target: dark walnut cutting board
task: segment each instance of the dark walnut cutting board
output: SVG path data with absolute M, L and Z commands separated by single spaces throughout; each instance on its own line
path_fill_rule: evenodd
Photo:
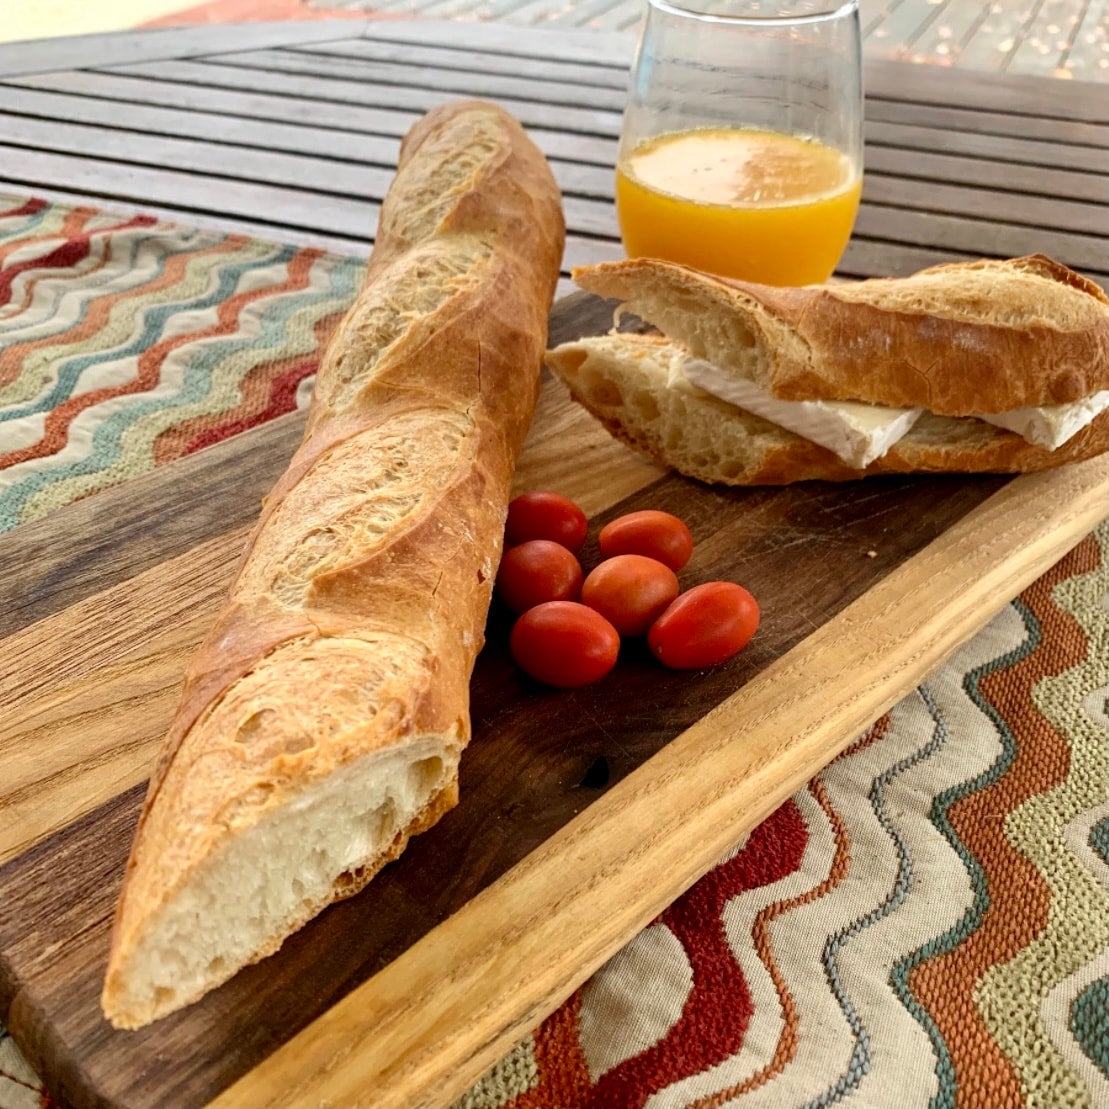
M 739 491 L 699 485 L 646 462 L 617 445 L 549 380 L 520 466 L 517 489 L 554 488 L 580 500 L 595 526 L 626 510 L 666 508 L 688 520 L 697 544 L 682 585 L 723 577 L 744 583 L 762 602 L 763 624 L 751 646 L 730 663 L 702 674 L 665 672 L 633 644 L 605 682 L 576 692 L 545 691 L 520 676 L 506 652 L 507 619 L 495 608 L 473 683 L 474 738 L 461 763 L 461 803 L 357 897 L 326 911 L 269 958 L 188 1009 L 137 1033 L 113 1032 L 100 1017 L 98 1002 L 111 918 L 147 775 L 173 710 L 185 662 L 211 621 L 261 497 L 284 468 L 302 432 L 302 417 L 292 415 L 51 515 L 0 540 L 0 1014 L 57 1097 L 76 1106 L 445 1105 L 751 828 L 1098 523 L 1107 508 L 1105 461 L 1027 477 L 918 477 Z M 611 308 L 579 295 L 555 307 L 553 341 L 608 327 Z

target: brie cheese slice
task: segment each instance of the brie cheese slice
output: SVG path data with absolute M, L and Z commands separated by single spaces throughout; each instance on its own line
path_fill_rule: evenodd
M 849 466 L 861 469 L 883 455 L 906 434 L 923 412 L 924 408 L 897 408 L 842 401 L 782 401 L 752 382 L 725 374 L 716 367 L 700 359 L 688 358 L 682 367 L 687 380 L 708 392 L 831 450 Z
M 1109 389 L 1069 404 L 1049 406 L 1020 408 L 1001 413 L 977 415 L 979 419 L 1015 432 L 1033 444 L 1051 450 L 1056 449 L 1087 425 L 1109 406 Z

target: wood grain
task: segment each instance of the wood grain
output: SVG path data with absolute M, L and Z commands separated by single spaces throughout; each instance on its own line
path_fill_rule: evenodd
M 0 639 L 14 632 L 187 551 L 215 533 L 244 527 L 257 518 L 261 500 L 284 470 L 303 433 L 305 413 L 291 413 L 172 463 L 174 481 L 169 484 L 158 469 L 82 500 L 0 536 L 0 562 L 5 568 L 5 603 L 0 611 Z
M 185 665 L 214 619 L 248 530 L 244 527 L 204 543 L 121 584 L 79 602 L 0 643 L 0 659 L 10 679 L 0 711 L 0 763 L 4 768 L 0 801 L 6 817 L 0 827 L 0 862 L 19 855 L 41 839 L 146 778 L 168 726 L 178 697 Z
M 1103 458 L 1075 468 L 1015 480 L 697 722 L 478 897 L 211 1103 L 215 1106 L 340 1105 L 441 1106 L 451 1102 L 635 933 L 709 868 L 733 844 L 848 744 L 869 722 L 892 705 L 1104 517 L 1109 494 Z
M 140 801 L 137 790 L 125 806 L 114 794 L 140 780 L 174 704 L 174 679 L 204 625 L 242 538 L 235 532 L 209 540 L 207 561 L 181 554 L 134 588 L 135 606 L 112 616 L 130 582 L 83 601 L 101 614 L 63 629 L 68 610 L 48 619 L 53 641 L 73 642 L 75 680 L 59 689 L 38 682 L 44 660 L 21 677 L 31 691 L 12 716 L 28 729 L 13 738 L 13 750 L 43 752 L 25 760 L 29 775 L 52 769 L 47 781 L 24 783 L 22 820 L 73 820 L 75 798 L 104 806 L 40 843 L 0 868 L 0 902 L 20 906 L 18 917 L 0 913 L 0 995 L 10 1000 L 9 1025 L 72 1104 L 198 1104 L 272 1053 L 282 1042 L 496 881 L 580 812 L 819 627 L 1010 479 L 883 478 L 848 487 L 816 484 L 775 489 L 719 490 L 649 469 L 619 479 L 651 483 L 592 517 L 595 527 L 617 511 L 653 506 L 679 511 L 689 523 L 698 546 L 681 579 L 687 585 L 719 577 L 742 581 L 760 598 L 766 615 L 755 643 L 729 666 L 694 674 L 662 671 L 642 649 L 629 648 L 613 681 L 568 694 L 540 689 L 521 677 L 506 654 L 508 619 L 495 608 L 472 686 L 473 740 L 462 763 L 461 791 L 466 801 L 411 845 L 399 862 L 379 875 L 366 895 L 330 909 L 286 943 L 277 956 L 240 974 L 201 1003 L 137 1033 L 112 1032 L 97 1008 L 113 899 L 102 890 L 118 883 Z M 551 472 L 580 473 L 584 456 L 569 419 L 550 422 Z M 612 489 L 626 451 L 615 448 L 578 488 Z M 105 667 L 85 669 L 83 644 L 105 623 L 113 629 Z M 45 887 L 66 890 L 67 910 L 59 915 L 39 909 Z M 151 586 L 156 579 L 160 614 L 152 613 Z M 198 600 L 189 619 L 179 616 L 190 597 Z M 114 792 L 100 768 L 118 775 Z M 133 639 L 134 649 L 114 658 Z
M 250 528 L 238 521 L 258 514 L 249 483 L 210 502 L 199 479 L 209 479 L 214 495 L 222 490 L 227 452 L 213 448 L 187 484 L 197 501 L 220 507 L 173 516 L 182 488 L 172 480 L 177 463 L 123 489 L 123 496 L 102 494 L 113 506 L 123 501 L 118 517 L 137 526 L 118 532 L 119 556 L 107 559 L 102 514 L 82 504 L 47 518 L 48 527 L 36 527 L 30 544 L 16 530 L 9 543 L 0 543 L 0 556 L 33 555 L 36 549 L 91 552 L 88 558 L 60 559 L 47 579 L 68 602 L 64 608 L 0 642 L 0 665 L 9 677 L 0 707 L 0 802 L 6 817 L 0 828 L 0 863 L 17 856 L 36 842 L 144 779 L 175 709 L 183 667 L 213 621 Z M 516 490 L 558 487 L 595 514 L 659 477 L 662 469 L 631 456 L 570 402 L 562 387 L 549 383 L 529 446 L 516 478 Z M 258 471 L 279 477 L 299 438 L 301 423 L 297 419 L 269 438 L 252 432 L 233 440 L 283 442 L 287 452 L 259 458 Z M 35 586 L 22 614 L 53 608 L 55 588 Z M 117 583 L 76 601 L 84 588 L 113 580 Z M 149 536 L 140 530 L 144 512 L 155 521 Z M 126 577 L 127 569 L 149 563 L 141 573 Z M 29 570 L 15 576 L 34 580 L 32 561 Z M 73 516 L 87 527 L 68 527 Z M 176 526 L 158 529 L 158 522 L 168 520 Z
M 0 43 L 0 78 L 53 71 L 76 65 L 106 65 L 122 61 L 149 60 L 214 53 L 226 47 L 226 28 L 222 25 L 44 38 L 40 41 Z M 306 24 L 265 23 L 236 28 L 237 49 L 272 47 L 294 42 L 331 41 L 360 36 L 364 27 L 359 21 L 328 20 Z
M 112 67 L 10 76 L 11 110 L 0 128 L 5 177 L 12 187 L 130 206 L 139 197 L 147 210 L 296 242 L 362 253 L 372 238 L 382 183 L 398 139 L 424 109 L 458 95 L 480 93 L 499 99 L 524 122 L 549 158 L 563 189 L 569 228 L 565 268 L 621 257 L 611 199 L 611 171 L 631 43 L 628 36 L 432 22 L 413 24 L 379 22 L 334 41 L 289 40 L 273 45 L 229 35 L 219 50 L 197 55 L 194 42 L 177 60 L 139 50 L 135 61 L 117 56 Z M 860 218 L 838 273 L 847 276 L 907 274 L 925 265 L 969 257 L 1046 251 L 1109 288 L 1108 243 L 1103 232 L 1105 117 L 1101 92 L 1095 85 L 1004 78 L 982 91 L 967 74 L 872 61 L 867 67 L 868 173 Z

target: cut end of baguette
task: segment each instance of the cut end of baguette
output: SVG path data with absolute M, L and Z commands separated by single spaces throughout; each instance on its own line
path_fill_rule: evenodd
M 568 387 L 572 396 L 621 441 L 650 458 L 700 480 L 730 484 L 780 484 L 823 464 L 825 474 L 845 477 L 853 475 L 827 451 L 722 400 L 691 384 L 679 370 L 687 352 L 659 336 L 616 333 L 563 344 L 546 354 L 547 365 Z
M 429 827 L 457 802 L 458 739 L 429 736 L 410 739 L 402 749 L 381 751 L 365 756 L 305 789 L 279 811 L 272 811 L 246 830 L 225 829 L 223 841 L 141 930 L 131 946 L 124 945 L 110 963 L 102 998 L 103 1012 L 115 1028 L 137 1029 L 195 1001 L 243 967 L 275 952 L 284 939 L 331 902 L 357 893 L 385 864 L 400 855 L 410 836 Z
M 764 311 L 759 301 L 735 285 L 679 265 L 648 259 L 630 259 L 621 262 L 600 264 L 573 270 L 574 279 L 582 288 L 597 295 L 621 301 L 627 309 L 655 327 L 695 357 L 709 362 L 733 376 L 756 383 L 767 391 L 774 391 L 777 363 L 806 364 L 808 349 L 797 333 Z

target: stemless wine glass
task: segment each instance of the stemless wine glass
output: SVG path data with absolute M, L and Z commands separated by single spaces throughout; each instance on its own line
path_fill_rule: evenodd
M 633 67 L 616 168 L 616 202 L 623 243 L 629 255 L 663 258 L 721 275 L 776 285 L 821 283 L 832 274 L 848 242 L 857 212 L 862 180 L 862 83 L 858 0 L 679 0 L 649 0 Z

